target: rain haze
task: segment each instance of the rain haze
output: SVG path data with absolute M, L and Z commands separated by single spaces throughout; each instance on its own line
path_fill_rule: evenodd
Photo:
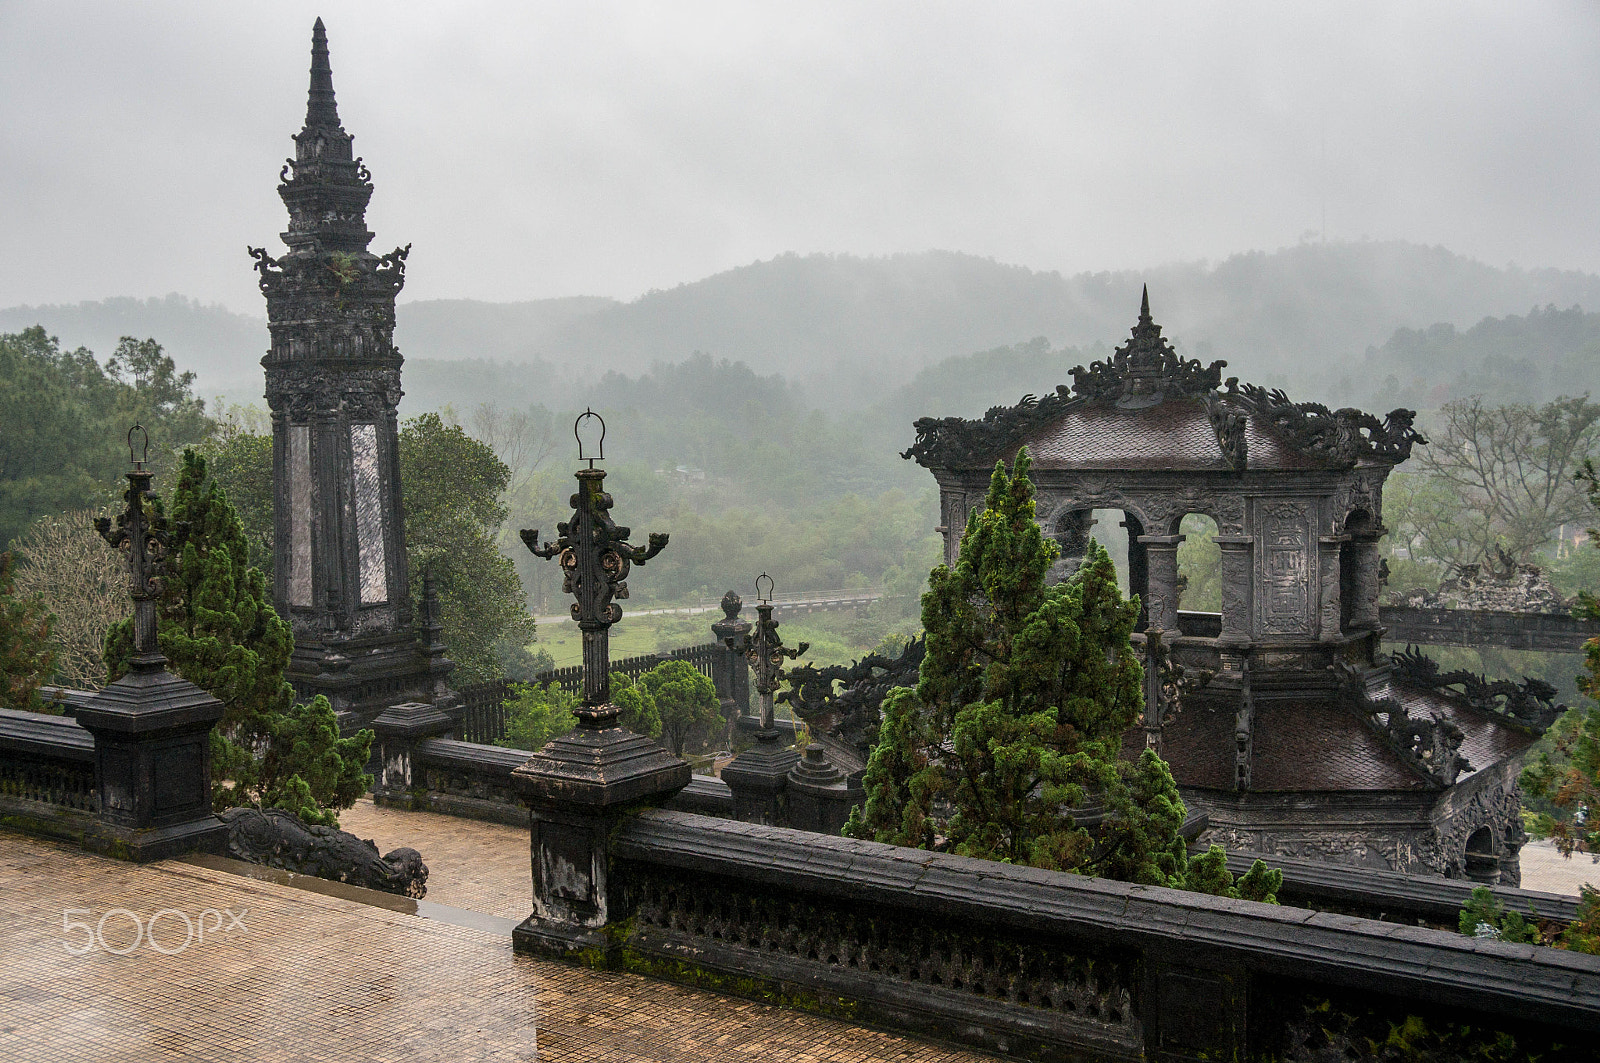
M 256 316 L 262 312 L 244 245 L 277 243 L 285 218 L 273 186 L 303 116 L 311 21 L 326 19 L 342 121 L 374 174 L 374 249 L 414 244 L 405 298 L 515 301 L 584 294 L 629 299 L 790 251 L 881 255 L 943 248 L 1062 274 L 1149 267 L 1313 241 L 1406 240 L 1492 263 L 1600 271 L 1600 142 L 1589 120 L 1600 97 L 1600 10 L 1591 5 L 1336 4 L 772 4 L 58 3 L 6 0 L 0 6 L 0 180 L 9 209 L 0 239 L 0 307 L 175 293 Z

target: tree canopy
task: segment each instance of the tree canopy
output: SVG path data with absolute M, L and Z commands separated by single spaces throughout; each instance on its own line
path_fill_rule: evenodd
M 0 548 L 6 545 L 39 518 L 110 502 L 128 462 L 127 432 L 136 421 L 145 426 L 153 443 L 149 463 L 158 474 L 172 471 L 180 448 L 205 438 L 212 430 L 202 402 L 191 394 L 193 373 L 179 371 L 155 340 L 124 337 L 103 368 L 86 348 L 67 351 L 41 328 L 0 336 L 0 465 Z

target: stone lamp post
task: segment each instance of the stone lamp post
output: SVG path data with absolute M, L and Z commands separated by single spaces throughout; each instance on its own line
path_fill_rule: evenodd
M 782 826 L 784 822 L 784 793 L 789 772 L 800 756 L 790 745 L 781 742 L 775 723 L 774 695 L 783 675 L 783 660 L 798 658 L 810 648 L 804 641 L 796 648 L 784 647 L 777 630 L 780 624 L 772 617 L 773 578 L 764 573 L 756 579 L 758 620 L 750 631 L 726 641 L 729 649 L 751 661 L 760 709 L 760 725 L 754 746 L 725 765 L 720 776 L 732 790 L 736 820 Z M 764 580 L 766 593 L 761 594 Z
M 134 653 L 127 673 L 100 691 L 77 712 L 77 721 L 95 737 L 96 776 L 101 822 L 99 835 L 89 843 L 116 855 L 142 861 L 160 859 L 193 849 L 223 852 L 227 828 L 211 811 L 209 731 L 224 714 L 223 702 L 167 669 L 157 641 L 156 604 L 161 592 L 160 574 L 167 545 L 166 520 L 158 513 L 146 513 L 152 475 L 145 467 L 149 436 L 136 424 L 128 436 L 132 463 L 123 513 L 95 521 L 98 532 L 115 548 L 127 551 L 130 596 L 134 603 Z
M 565 575 L 563 591 L 574 595 L 572 614 L 582 633 L 584 693 L 576 730 L 548 744 L 511 774 L 512 785 L 530 808 L 534 913 L 513 931 L 515 948 L 560 957 L 613 947 L 604 932 L 618 886 L 610 878 L 606 842 L 621 815 L 636 807 L 665 800 L 690 783 L 691 767 L 650 740 L 618 725 L 619 707 L 610 702 L 608 631 L 623 615 L 615 600 L 628 597 L 627 579 L 632 565 L 642 565 L 666 547 L 668 535 L 650 532 L 646 546 L 629 545 L 630 528 L 616 526 L 609 514 L 614 499 L 602 489 L 606 472 L 593 464 L 603 458 L 604 421 L 589 409 L 574 422 L 580 457 L 589 467 L 577 470 L 572 519 L 558 525 L 558 539 L 540 544 L 537 528 L 523 530 L 520 537 L 536 557 L 557 559 Z M 579 430 L 591 419 L 600 436 L 591 448 Z

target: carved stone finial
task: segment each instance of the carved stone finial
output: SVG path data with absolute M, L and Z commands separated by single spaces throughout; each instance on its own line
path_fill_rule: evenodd
M 727 620 L 731 621 L 735 619 L 742 609 L 742 597 L 732 590 L 728 590 L 720 601 L 720 606 L 724 613 Z
M 328 45 L 324 24 L 319 16 L 313 26 L 312 59 L 307 113 L 305 123 L 306 128 L 339 129 L 340 125 L 333 86 Z
M 615 524 L 608 513 L 614 501 L 602 488 L 606 470 L 590 468 L 577 470 L 578 489 L 569 502 L 575 509 L 571 520 L 558 524 L 558 540 L 540 544 L 537 529 L 523 529 L 519 535 L 534 555 L 546 559 L 557 557 L 565 575 L 562 591 L 573 595 L 572 615 L 583 634 L 584 703 L 577 712 L 581 725 L 599 728 L 610 726 L 621 710 L 609 702 L 609 667 L 608 630 L 623 614 L 616 600 L 628 598 L 626 579 L 633 564 L 642 565 L 668 545 L 668 534 L 650 532 L 646 546 L 633 546 L 626 541 L 632 530 Z
M 162 668 L 167 663 L 158 646 L 156 632 L 156 602 L 161 593 L 161 576 L 168 543 L 168 523 L 159 510 L 147 514 L 144 501 L 151 496 L 150 486 L 153 475 L 138 461 L 134 470 L 126 474 L 130 485 L 124 494 L 124 510 L 116 516 L 115 528 L 108 517 L 96 518 L 95 525 L 98 532 L 111 547 L 127 551 L 130 597 L 134 603 L 134 651 L 133 666 L 136 670 L 149 671 Z

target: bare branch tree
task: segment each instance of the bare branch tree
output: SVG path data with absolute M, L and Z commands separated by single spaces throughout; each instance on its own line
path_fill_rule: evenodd
M 109 548 L 93 528 L 95 510 L 82 510 L 38 519 L 15 544 L 22 563 L 16 573 L 16 588 L 24 594 L 40 593 L 56 619 L 51 638 L 57 649 L 56 674 L 63 685 L 94 690 L 104 686 L 108 672 L 101 654 L 105 636 L 111 626 L 131 613 L 123 555 Z
M 507 410 L 492 402 L 479 403 L 471 415 L 467 429 L 473 437 L 489 446 L 513 472 L 507 494 L 518 495 L 549 456 L 556 443 L 550 413 L 539 406 L 523 410 Z
M 1600 407 L 1584 397 L 1560 397 L 1540 407 L 1524 404 L 1488 406 L 1480 396 L 1448 403 L 1440 410 L 1442 424 L 1430 434 L 1434 442 L 1419 452 L 1418 463 L 1428 476 L 1405 508 L 1409 536 L 1431 557 L 1453 565 L 1489 557 L 1497 544 L 1522 563 L 1547 543 L 1561 524 L 1583 521 L 1588 503 L 1573 474 L 1600 450 Z

